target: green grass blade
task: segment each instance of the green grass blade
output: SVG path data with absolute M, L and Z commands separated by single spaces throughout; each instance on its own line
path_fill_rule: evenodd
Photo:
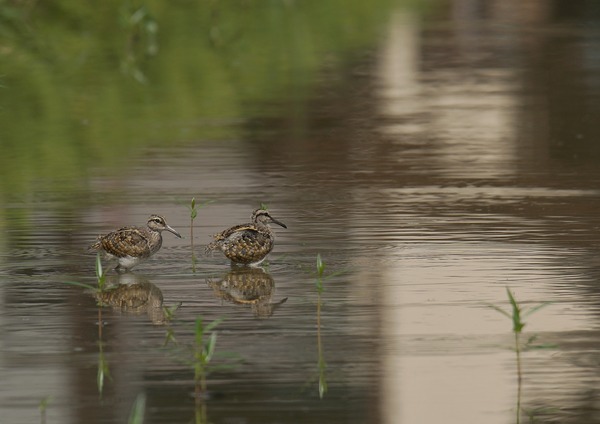
M 487 304 L 488 307 L 493 309 L 510 319 L 512 319 L 512 316 L 508 313 L 499 307 L 495 305 L 491 304 Z
M 183 302 L 178 302 L 178 303 L 169 307 L 165 306 L 163 306 L 163 310 L 167 320 L 171 321 L 175 316 L 176 311 L 181 307 L 182 303 Z
M 327 382 L 325 377 L 322 373 L 319 377 L 319 396 L 322 400 L 327 391 L 328 385 L 327 387 Z
M 336 271 L 330 274 L 325 277 L 325 280 L 333 278 L 337 276 L 345 274 L 348 271 L 346 270 L 338 270 L 340 271 Z
M 521 320 L 521 311 L 520 307 L 511 292 L 507 286 L 506 290 L 512 307 L 513 312 L 511 317 L 513 322 L 513 331 L 516 333 L 520 333 L 526 324 Z
M 42 411 L 42 412 L 46 410 L 52 397 L 48 395 L 40 401 L 39 406 L 40 411 Z
M 316 285 L 317 291 L 319 294 L 322 294 L 324 290 L 323 281 L 323 279 L 322 278 L 318 278 L 316 281 Z
M 219 318 L 206 325 L 204 328 L 204 332 L 206 332 L 210 331 L 216 327 L 224 321 L 224 318 Z
M 213 332 L 210 337 L 207 346 L 205 357 L 204 359 L 205 363 L 209 363 L 211 360 L 215 351 L 216 342 L 217 338 L 217 333 Z
M 516 300 L 508 287 L 506 287 L 506 291 L 511 305 L 513 309 L 513 311 L 519 311 L 519 308 Z
M 101 258 L 99 253 L 97 253 L 96 257 L 96 261 L 95 265 L 96 275 L 98 279 L 99 280 L 104 276 Z
M 527 310 L 528 311 L 523 312 L 523 317 L 526 317 L 532 314 L 549 305 L 553 303 L 555 303 L 551 301 L 546 301 Z
M 104 382 L 105 376 L 104 372 L 104 368 L 101 364 L 98 366 L 97 375 L 97 386 L 99 394 L 102 395 L 104 386 Z
M 174 331 L 173 329 L 169 329 L 166 333 L 165 340 L 163 344 L 163 347 L 165 347 L 169 345 L 169 343 L 171 343 L 176 346 L 177 346 L 178 343 L 175 336 Z
M 143 393 L 139 393 L 133 405 L 128 422 L 128 424 L 143 424 L 146 406 L 146 395 Z
M 317 273 L 319 277 L 322 277 L 324 272 L 325 266 L 324 262 L 323 262 L 320 254 L 321 253 L 317 254 L 316 265 L 317 269 Z

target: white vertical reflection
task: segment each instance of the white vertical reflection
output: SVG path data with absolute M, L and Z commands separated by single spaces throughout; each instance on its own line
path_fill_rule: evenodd
M 409 113 L 415 112 L 414 98 L 420 89 L 418 82 L 418 47 L 419 42 L 418 25 L 416 19 L 410 12 L 396 12 L 392 17 L 386 44 L 380 58 L 380 73 L 382 85 L 380 92 L 382 112 L 387 115 L 400 116 Z
M 516 170 L 515 161 L 517 156 L 515 115 L 519 112 L 515 95 L 516 69 L 508 66 L 479 65 L 491 53 L 485 48 L 505 53 L 510 59 L 517 40 L 513 38 L 500 39 L 485 31 L 465 17 L 453 23 L 451 29 L 429 32 L 424 39 L 418 19 L 409 12 L 397 12 L 391 21 L 387 37 L 379 58 L 380 111 L 387 119 L 380 129 L 389 136 L 397 136 L 397 142 L 412 146 L 427 144 L 431 153 L 423 167 L 447 177 L 468 178 L 474 179 L 508 175 L 512 176 Z
M 382 364 L 383 372 L 381 403 L 383 422 L 389 424 L 436 423 L 465 423 L 469 422 L 502 423 L 509 422 L 515 407 L 517 391 L 515 374 L 511 372 L 514 356 L 510 350 L 499 345 L 510 346 L 509 325 L 496 312 L 479 307 L 474 299 L 481 296 L 485 286 L 492 293 L 502 294 L 501 288 L 494 289 L 483 277 L 484 272 L 495 266 L 493 259 L 474 254 L 470 261 L 456 262 L 441 249 L 425 257 L 422 253 L 404 251 L 405 259 L 398 258 L 397 264 L 387 267 L 381 280 L 385 281 L 382 314 L 383 352 Z M 508 335 L 506 339 L 502 336 L 489 338 L 486 333 Z M 452 276 L 461 274 L 472 276 L 464 280 Z M 484 284 L 477 284 L 480 276 Z M 431 261 L 440 263 L 431 267 Z M 499 305 L 504 300 L 498 297 Z
M 382 358 L 381 404 L 382 422 L 389 424 L 436 423 L 509 423 L 516 415 L 518 396 L 515 353 L 512 349 L 511 321 L 486 305 L 496 304 L 510 311 L 504 287 L 510 285 L 523 307 L 529 308 L 541 301 L 557 299 L 556 286 L 565 279 L 559 264 L 564 258 L 560 249 L 543 251 L 537 244 L 518 246 L 496 242 L 468 243 L 458 241 L 437 246 L 424 240 L 422 244 L 414 243 L 391 256 L 381 274 L 382 303 L 381 312 Z M 540 403 L 538 393 L 531 390 L 532 384 L 543 375 L 549 387 L 554 388 L 547 396 L 547 404 L 566 405 L 572 391 L 564 381 L 565 372 L 577 371 L 578 367 L 551 351 L 532 351 L 523 352 L 525 384 L 521 401 L 531 407 L 531 398 Z M 561 301 L 528 317 L 523 341 L 534 335 L 539 335 L 551 344 L 563 334 L 589 328 L 594 325 L 594 313 L 575 303 L 577 296 L 561 294 Z
M 502 337 L 510 335 L 510 324 L 495 312 L 482 308 L 483 298 L 490 303 L 506 304 L 504 285 L 513 282 L 521 298 L 552 300 L 554 295 L 552 283 L 563 279 L 555 257 L 539 263 L 540 246 L 521 246 L 525 253 L 510 245 L 504 258 L 496 243 L 474 247 L 457 242 L 442 256 L 450 258 L 446 263 L 432 253 L 434 243 L 421 236 L 426 247 L 411 258 L 410 248 L 384 262 L 389 264 L 382 277 L 382 315 L 383 363 L 381 399 L 382 422 L 391 424 L 434 423 L 504 423 L 512 421 L 516 410 L 517 388 L 512 365 L 515 358 Z M 415 164 L 425 176 L 438 175 L 445 181 L 453 177 L 458 180 L 515 176 L 519 155 L 514 117 L 519 110 L 514 86 L 516 67 L 494 67 L 489 64 L 478 69 L 476 65 L 443 67 L 443 63 L 431 63 L 426 73 L 421 70 L 420 26 L 418 20 L 408 12 L 398 12 L 391 21 L 388 36 L 380 55 L 379 69 L 381 113 L 387 118 L 381 129 L 396 142 L 414 146 L 427 142 L 427 158 Z M 455 16 L 453 45 L 438 34 L 434 41 L 438 50 L 449 47 L 476 63 L 483 51 L 480 37 L 488 37 L 485 42 L 507 48 L 515 41 L 509 38 L 499 41 L 469 22 L 468 16 Z M 540 330 L 550 332 L 587 328 L 581 317 L 569 316 L 569 306 L 560 311 L 555 305 L 552 315 L 537 314 L 528 331 Z M 412 241 L 412 246 L 420 240 L 417 234 Z M 400 216 L 397 228 L 404 225 Z M 509 269 L 517 273 L 511 276 Z

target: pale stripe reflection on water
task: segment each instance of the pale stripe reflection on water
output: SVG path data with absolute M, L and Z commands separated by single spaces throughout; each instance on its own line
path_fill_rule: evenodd
M 387 422 L 394 422 L 399 415 L 403 422 L 459 422 L 458 416 L 464 422 L 510 422 L 516 407 L 517 387 L 512 367 L 515 361 L 510 334 L 511 322 L 486 305 L 493 303 L 509 308 L 503 296 L 505 286 L 512 287 L 525 308 L 541 300 L 556 301 L 552 306 L 533 315 L 528 321 L 527 333 L 539 335 L 544 342 L 564 342 L 572 332 L 591 326 L 590 310 L 574 304 L 565 296 L 557 296 L 555 286 L 565 282 L 563 275 L 572 271 L 561 262 L 565 259 L 559 250 L 532 245 L 513 245 L 501 243 L 480 243 L 457 242 L 436 247 L 425 245 L 405 249 L 396 266 L 390 266 L 383 281 L 390 281 L 386 286 L 383 318 L 385 362 L 391 373 L 385 375 L 386 387 Z M 525 356 L 526 375 L 541 374 L 544 368 L 551 369 L 554 377 L 544 376 L 545 387 L 562 387 L 565 371 L 577 373 L 577 368 L 555 352 L 541 351 Z M 530 379 L 525 386 L 522 400 L 537 399 L 538 379 Z M 401 401 L 397 408 L 392 407 L 394 393 Z M 553 399 L 544 406 L 553 408 L 557 399 Z M 577 295 L 571 299 L 577 303 Z

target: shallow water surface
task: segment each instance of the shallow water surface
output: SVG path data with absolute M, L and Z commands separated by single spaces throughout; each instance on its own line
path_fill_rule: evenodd
M 598 243 L 600 223 L 600 156 L 596 146 L 599 88 L 595 52 L 600 48 L 598 21 L 584 22 L 585 11 L 560 3 L 534 2 L 538 7 L 515 9 L 454 0 L 427 14 L 400 8 L 381 24 L 385 29 L 375 45 L 359 47 L 343 65 L 322 68 L 313 91 L 252 103 L 250 114 L 214 122 L 215 132 L 231 136 L 135 146 L 125 166 L 93 165 L 81 185 L 41 182 L 23 194 L 5 193 L 0 222 L 5 233 L 0 250 L 0 408 L 3 423 L 125 423 L 138 396 L 145 396 L 145 423 L 231 422 L 430 423 L 599 422 L 600 310 Z M 162 250 L 130 273 L 118 275 L 106 261 L 108 293 L 99 307 L 93 291 L 71 283 L 96 284 L 93 255 L 85 250 L 97 235 L 125 225 L 142 225 L 150 213 L 159 213 L 185 237 L 180 240 L 165 232 Z M 288 229 L 274 227 L 277 244 L 263 268 L 233 269 L 221 254 L 203 255 L 211 234 L 245 221 L 262 202 Z M 217 319 L 215 354 L 209 366 L 205 393 L 198 398 L 194 377 L 193 348 L 198 317 L 205 325 Z M 509 288 L 524 311 L 546 301 L 552 303 L 525 317 L 519 382 L 511 321 L 489 305 L 512 312 L 505 289 Z M 201 205 L 194 223 L 193 252 L 188 204 L 193 196 Z M 322 292 L 317 289 L 316 255 L 322 256 L 326 266 Z M 155 126 L 188 129 L 197 122 L 165 120 Z

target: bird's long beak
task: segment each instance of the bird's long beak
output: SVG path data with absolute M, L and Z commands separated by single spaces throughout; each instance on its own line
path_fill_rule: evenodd
M 181 238 L 183 237 L 174 229 L 168 225 L 166 225 L 165 230 L 169 231 L 170 232 L 176 236 L 176 237 Z
M 274 223 L 282 227 L 287 229 L 287 226 L 283 223 L 277 220 L 272 217 L 270 217 L 272 223 Z

